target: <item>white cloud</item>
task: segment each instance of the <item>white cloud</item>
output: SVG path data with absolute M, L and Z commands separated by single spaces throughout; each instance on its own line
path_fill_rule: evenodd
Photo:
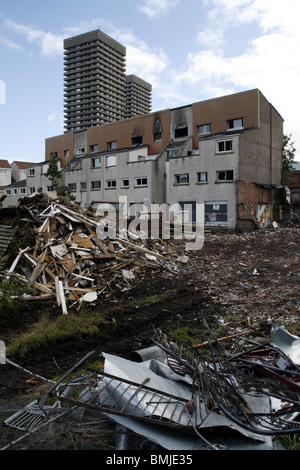
M 150 17 L 150 18 L 154 18 L 158 16 L 169 14 L 172 10 L 176 8 L 179 3 L 180 3 L 179 0 L 143 0 L 138 6 L 138 10 Z
M 7 48 L 13 50 L 22 50 L 23 48 L 23 47 L 14 41 L 11 40 L 4 37 L 0 36 L 0 43 L 6 47 Z
M 20 24 L 6 18 L 5 22 L 6 26 L 15 33 L 20 34 L 24 36 L 28 42 L 35 43 L 40 47 L 41 54 L 45 56 L 49 56 L 53 57 L 61 54 L 63 50 L 63 37 L 59 35 L 54 34 L 50 32 L 45 32 L 37 28 L 31 26 Z

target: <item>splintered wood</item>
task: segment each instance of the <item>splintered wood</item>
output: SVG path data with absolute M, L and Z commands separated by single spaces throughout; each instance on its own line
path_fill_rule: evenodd
M 63 314 L 67 314 L 69 309 L 73 307 L 79 310 L 83 302 L 92 302 L 97 300 L 99 294 L 111 292 L 114 284 L 116 289 L 127 289 L 134 280 L 137 273 L 144 269 L 159 270 L 165 268 L 172 270 L 168 262 L 174 263 L 174 252 L 161 240 L 131 240 L 128 231 L 124 230 L 113 239 L 101 239 L 97 234 L 97 228 L 99 221 L 94 214 L 90 215 L 91 210 L 85 212 L 77 206 L 70 204 L 65 206 L 60 199 L 48 200 L 32 199 L 24 198 L 22 207 L 30 215 L 35 236 L 34 246 L 21 250 L 6 273 L 6 277 L 14 276 L 21 282 L 35 289 L 38 294 L 34 295 L 26 295 L 26 300 L 49 298 L 55 299 Z

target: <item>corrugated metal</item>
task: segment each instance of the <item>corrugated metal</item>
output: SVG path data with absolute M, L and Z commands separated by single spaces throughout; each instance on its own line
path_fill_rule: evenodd
M 0 259 L 4 256 L 12 240 L 14 233 L 14 229 L 8 225 L 0 224 Z

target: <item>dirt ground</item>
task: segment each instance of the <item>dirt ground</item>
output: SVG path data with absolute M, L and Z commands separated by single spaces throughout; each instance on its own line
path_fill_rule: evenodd
M 207 234 L 202 250 L 189 251 L 182 262 L 175 261 L 170 269 L 140 272 L 131 283 L 128 289 L 118 289 L 118 283 L 114 285 L 110 294 L 101 298 L 85 307 L 85 315 L 95 311 L 105 316 L 105 325 L 96 337 L 78 341 L 65 342 L 55 349 L 43 350 L 33 356 L 15 359 L 25 367 L 49 378 L 49 374 L 57 375 L 61 371 L 65 371 L 90 350 L 107 352 L 125 357 L 128 353 L 150 345 L 154 326 L 168 331 L 180 328 L 188 328 L 195 333 L 203 328 L 203 318 L 214 331 L 222 328 L 223 333 L 232 334 L 250 327 L 260 328 L 258 334 L 268 336 L 272 322 L 283 324 L 294 334 L 300 334 L 300 225 L 290 225 L 244 234 Z M 43 315 L 56 316 L 62 313 L 51 301 L 42 301 L 12 318 L 1 318 L 1 337 L 5 341 L 22 332 Z M 184 244 L 178 241 L 178 249 L 184 253 Z
M 131 283 L 130 289 L 118 288 L 118 284 L 113 285 L 110 293 L 85 307 L 85 316 L 97 312 L 105 317 L 105 323 L 96 336 L 65 341 L 59 346 L 42 348 L 33 355 L 13 358 L 14 362 L 48 379 L 61 376 L 86 354 L 93 350 L 100 354 L 104 352 L 125 357 L 131 352 L 150 346 L 154 327 L 171 332 L 178 329 L 188 329 L 188 334 L 198 340 L 198 332 L 203 329 L 203 320 L 220 336 L 233 335 L 251 329 L 255 330 L 247 339 L 268 341 L 272 322 L 285 326 L 293 334 L 300 336 L 300 225 L 290 225 L 244 234 L 207 234 L 202 250 L 184 252 L 184 243 L 178 242 L 176 248 L 187 256 L 172 263 L 171 268 L 140 272 Z M 5 316 L 0 319 L 1 340 L 8 341 L 25 331 L 42 316 L 55 317 L 62 314 L 53 301 L 42 301 L 25 308 L 12 318 Z M 95 441 L 95 434 L 80 435 L 81 441 L 74 441 L 74 435 L 60 430 L 51 432 L 51 436 L 35 435 L 34 441 L 26 445 L 34 449 L 108 449 L 112 443 Z M 26 395 L 31 386 L 27 376 L 22 381 L 17 372 L 8 370 L 7 378 L 1 376 L 6 382 L 5 387 L 0 388 L 0 411 L 21 406 L 18 400 L 21 394 L 29 403 L 31 394 Z M 2 428 L 5 433 L 0 440 L 2 446 L 16 437 L 6 428 Z M 243 336 L 238 341 L 243 342 Z

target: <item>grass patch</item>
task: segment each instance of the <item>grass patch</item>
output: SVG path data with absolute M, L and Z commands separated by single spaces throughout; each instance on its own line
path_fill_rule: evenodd
M 74 338 L 78 339 L 81 337 L 94 336 L 99 334 L 99 329 L 104 323 L 104 319 L 97 314 L 87 316 L 70 314 L 68 315 L 63 315 L 55 320 L 51 320 L 45 317 L 40 320 L 32 326 L 30 330 L 19 337 L 10 345 L 7 348 L 7 355 L 10 356 L 18 355 L 20 357 L 24 357 L 27 355 L 39 350 L 65 341 Z

